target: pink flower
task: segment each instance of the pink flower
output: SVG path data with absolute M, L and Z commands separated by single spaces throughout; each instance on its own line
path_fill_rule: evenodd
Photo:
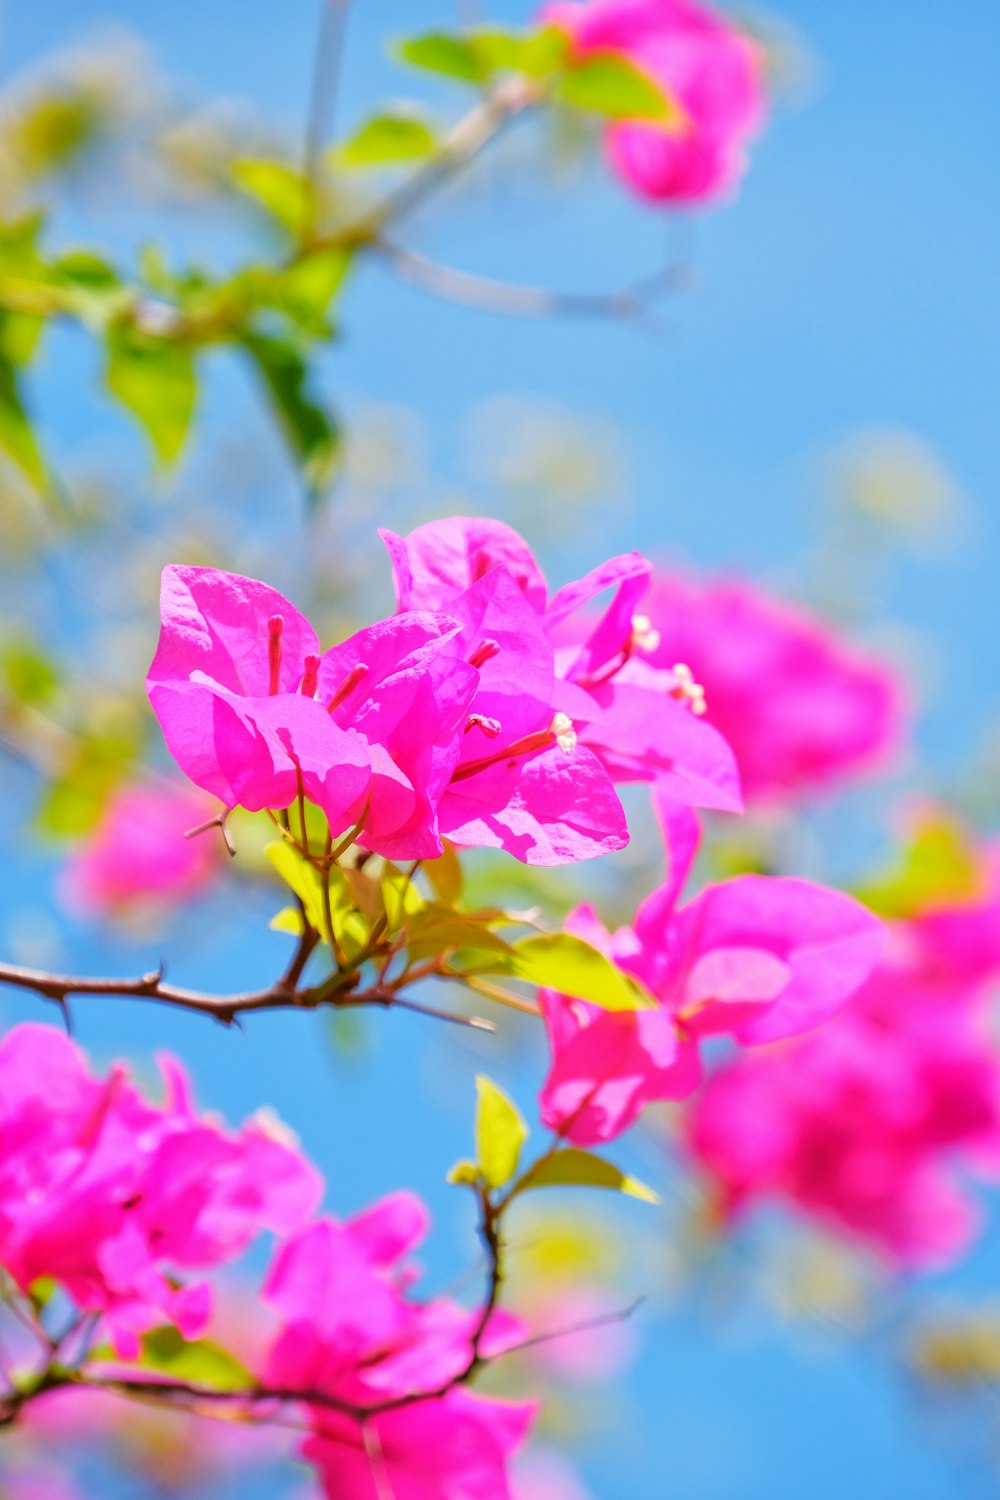
M 899 682 L 885 665 L 845 646 L 826 624 L 741 582 L 720 580 L 698 583 L 678 573 L 658 571 L 645 606 L 660 640 L 649 659 L 660 667 L 678 661 L 686 662 L 705 692 L 707 716 L 733 746 L 748 802 L 779 802 L 839 784 L 884 762 L 901 741 L 905 712 Z
M 763 59 L 750 39 L 694 0 L 590 0 L 577 4 L 558 1 L 542 8 L 540 20 L 567 33 L 573 58 L 580 60 L 608 53 L 624 56 L 662 88 L 684 113 L 680 126 L 639 120 L 618 122 L 608 128 L 607 141 L 611 162 L 624 181 L 642 196 L 657 201 L 690 204 L 717 199 L 734 189 L 746 166 L 746 144 L 762 123 L 765 106 Z
M 503 576 L 507 581 L 498 597 L 516 624 L 504 642 L 504 659 L 491 663 L 494 672 L 503 672 L 509 685 L 516 683 L 518 641 L 531 648 L 536 664 L 536 695 L 548 693 L 551 706 L 570 721 L 579 746 L 594 755 L 614 782 L 656 781 L 681 802 L 733 811 L 741 809 L 739 779 L 732 753 L 722 737 L 693 713 L 684 685 L 673 670 L 654 667 L 649 656 L 648 622 L 635 613 L 649 584 L 651 565 L 636 553 L 615 557 L 549 597 L 547 582 L 527 544 L 503 522 L 457 517 L 420 526 L 404 538 L 382 531 L 391 558 L 400 610 L 426 608 L 458 613 L 456 601 L 486 587 L 489 579 Z M 602 615 L 591 619 L 583 611 L 594 598 L 612 588 L 615 592 Z M 555 668 L 554 689 L 547 675 Z M 538 675 L 544 666 L 546 683 Z
M 302 1446 L 303 1456 L 315 1464 L 330 1500 L 377 1500 L 390 1492 L 396 1500 L 511 1500 L 506 1467 L 533 1416 L 533 1406 L 482 1398 L 457 1385 L 435 1396 L 467 1368 L 477 1316 L 442 1298 L 420 1305 L 405 1296 L 413 1278 L 403 1262 L 426 1232 L 426 1212 L 417 1199 L 397 1193 L 344 1225 L 325 1218 L 302 1232 L 278 1252 L 264 1295 L 283 1325 L 266 1365 L 264 1380 L 274 1388 L 301 1391 L 313 1430 Z M 309 1402 L 309 1391 L 375 1414 L 363 1420 Z M 512 1330 L 499 1322 L 491 1327 L 482 1348 L 496 1351 Z
M 219 845 L 210 839 L 187 839 L 184 833 L 210 816 L 204 799 L 185 786 L 160 786 L 134 784 L 122 787 L 113 794 L 97 827 L 71 856 L 60 874 L 59 893 L 68 909 L 83 916 L 106 918 L 130 913 L 137 909 L 181 903 L 205 887 L 219 871 Z
M 312 629 L 287 601 L 263 584 L 206 569 L 168 568 L 164 575 L 161 642 L 148 679 L 149 695 L 172 753 L 188 777 L 226 803 L 255 810 L 288 806 L 300 793 L 324 810 L 335 837 L 355 823 L 361 843 L 386 857 L 411 859 L 440 855 L 444 833 L 454 842 L 504 848 L 531 864 L 551 864 L 620 849 L 628 841 L 624 814 L 602 765 L 577 739 L 559 701 L 552 648 L 520 593 L 503 571 L 477 582 L 450 602 L 448 615 L 412 609 L 366 629 L 320 657 Z
M 676 904 L 698 839 L 692 813 L 661 802 L 671 864 L 671 878 L 640 906 L 634 926 L 609 935 L 588 906 L 577 909 L 566 925 L 639 978 L 659 1003 L 652 1009 L 613 1013 L 550 991 L 541 996 L 552 1053 L 551 1067 L 541 1093 L 542 1118 L 547 1125 L 581 1146 L 612 1139 L 633 1123 L 649 1102 L 687 1097 L 700 1083 L 699 1040 L 712 1035 L 727 1035 L 745 1046 L 813 1029 L 840 1008 L 872 970 L 881 948 L 882 926 L 865 908 L 845 895 L 797 879 L 745 876 L 706 889 L 684 907 Z
M 56 1279 L 82 1310 L 102 1311 L 120 1354 L 133 1356 L 138 1333 L 166 1320 L 174 1322 L 187 1338 L 202 1333 L 211 1312 L 211 1291 L 204 1281 L 175 1287 L 164 1270 L 203 1270 L 235 1258 L 265 1228 L 284 1235 L 301 1225 L 321 1196 L 321 1181 L 313 1168 L 266 1125 L 251 1120 L 234 1136 L 195 1115 L 181 1066 L 171 1059 L 161 1060 L 168 1095 L 162 1108 L 147 1103 L 129 1082 L 125 1068 L 117 1065 L 104 1080 L 89 1074 L 83 1054 L 56 1029 L 22 1024 L 0 1041 L 0 1261 L 23 1291 L 40 1276 Z
M 891 943 L 883 961 L 839 1016 L 811 1037 L 724 1065 L 712 1076 L 690 1112 L 687 1135 L 691 1151 L 715 1185 L 720 1208 L 728 1219 L 763 1200 L 786 1201 L 827 1227 L 868 1243 L 908 1267 L 949 1263 L 967 1246 L 977 1227 L 978 1213 L 958 1173 L 975 1167 L 995 1178 L 1000 1168 L 1000 1062 L 992 1032 L 989 998 L 1000 972 L 1000 880 L 990 890 L 947 911 L 940 907 L 890 928 Z M 968 937 L 968 949 L 939 941 L 943 935 Z

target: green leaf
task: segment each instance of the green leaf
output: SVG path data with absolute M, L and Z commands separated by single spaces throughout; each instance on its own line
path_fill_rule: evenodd
M 197 398 L 197 379 L 193 351 L 177 341 L 145 335 L 127 325 L 115 325 L 108 332 L 105 376 L 108 389 L 141 423 L 160 463 L 168 466 L 179 457 L 190 429 Z
M 560 77 L 555 88 L 555 96 L 561 103 L 618 119 L 635 119 L 656 122 L 667 128 L 680 128 L 685 117 L 677 103 L 665 94 L 654 80 L 618 52 L 593 53 L 570 66 Z
M 936 811 L 924 816 L 901 853 L 896 868 L 862 886 L 854 893 L 881 917 L 900 919 L 910 918 L 933 906 L 970 901 L 980 894 L 982 886 L 981 862 L 967 832 L 959 821 Z
M 519 1111 L 506 1093 L 484 1075 L 477 1077 L 476 1151 L 479 1169 L 487 1186 L 492 1189 L 500 1188 L 515 1175 L 519 1164 L 521 1149 L 528 1135 L 528 1129 Z
M 57 663 L 30 640 L 16 639 L 0 645 L 0 677 L 5 691 L 18 703 L 34 706 L 44 706 L 52 697 L 61 681 L 61 676 Z
M 472 36 L 472 45 L 480 62 L 492 71 L 512 71 L 537 79 L 543 79 L 558 71 L 565 60 L 569 45 L 567 34 L 555 27 L 548 27 L 526 32 L 517 32 L 491 27 L 478 30 Z
M 425 861 L 422 868 L 438 901 L 445 906 L 454 907 L 461 897 L 463 886 L 463 873 L 460 859 L 454 847 L 446 843 L 443 854 L 436 859 Z
M 331 247 L 299 258 L 279 277 L 272 297 L 273 303 L 315 338 L 330 338 L 332 331 L 328 317 L 330 307 L 342 286 L 353 259 L 353 252 L 343 248 Z
M 290 842 L 277 840 L 265 846 L 265 854 L 274 869 L 301 901 L 308 921 L 327 943 L 331 942 L 330 925 L 327 921 L 323 890 L 323 876 Z M 330 914 L 333 926 L 333 935 L 350 957 L 363 947 L 368 938 L 368 924 L 355 907 L 349 886 L 342 871 L 335 867 L 329 871 L 330 894 Z M 301 932 L 301 922 L 295 923 L 294 914 L 285 909 L 272 920 L 271 927 L 280 931 Z
M 417 914 L 407 922 L 407 949 L 412 960 L 427 957 L 450 950 L 476 951 L 480 953 L 507 955 L 512 952 L 511 946 L 490 929 L 495 917 L 493 911 L 482 914 L 458 912 L 451 908 L 432 903 L 425 903 Z
M 13 365 L 0 358 L 0 447 L 8 457 L 37 489 L 45 489 L 49 483 L 47 469 L 22 400 L 17 374 Z
M 419 892 L 405 872 L 389 861 L 385 861 L 381 875 L 381 893 L 389 934 L 395 933 L 405 924 L 408 928 L 412 919 L 422 912 L 425 904 Z
M 299 237 L 312 223 L 315 212 L 314 194 L 310 183 L 297 168 L 279 160 L 257 159 L 242 159 L 234 164 L 232 170 L 236 185 L 294 238 Z
M 457 1162 L 448 1172 L 446 1180 L 449 1185 L 475 1186 L 480 1182 L 480 1173 L 476 1163 L 468 1159 L 464 1159 Z
M 414 115 L 399 112 L 377 114 L 366 121 L 353 136 L 336 150 L 335 159 L 339 166 L 351 169 L 385 166 L 422 159 L 434 154 L 439 144 L 439 137 L 431 125 Z
M 552 988 L 572 997 L 590 1002 L 612 1012 L 655 1008 L 656 1001 L 634 977 L 625 973 L 610 960 L 582 939 L 572 934 L 559 933 L 530 936 L 513 945 L 508 962 L 499 970 L 538 986 Z
M 254 1377 L 231 1353 L 212 1341 L 202 1339 L 187 1341 L 173 1326 L 163 1326 L 141 1336 L 139 1368 L 181 1381 L 207 1387 L 220 1392 L 237 1392 L 254 1389 Z M 96 1362 L 118 1361 L 112 1350 L 97 1350 L 92 1357 Z
M 652 1204 L 657 1204 L 661 1201 L 655 1192 L 636 1178 L 626 1174 L 607 1160 L 590 1152 L 575 1148 L 565 1148 L 540 1162 L 536 1167 L 530 1168 L 516 1188 L 517 1193 L 546 1187 L 569 1186 L 593 1187 L 614 1190 Z
M 320 406 L 307 389 L 309 369 L 301 353 L 287 339 L 248 330 L 240 338 L 262 379 L 289 446 L 311 491 L 318 493 L 328 485 L 338 466 L 341 440 L 340 429 L 332 413 Z
M 457 35 L 440 32 L 433 32 L 405 40 L 398 45 L 397 52 L 401 59 L 417 67 L 475 84 L 482 84 L 488 81 L 491 69 L 479 57 L 472 41 Z

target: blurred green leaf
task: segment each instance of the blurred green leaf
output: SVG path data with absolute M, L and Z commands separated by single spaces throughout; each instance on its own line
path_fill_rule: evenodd
M 475 84 L 482 84 L 489 80 L 490 67 L 479 57 L 472 41 L 462 36 L 441 32 L 434 32 L 407 39 L 398 44 L 397 52 L 402 59 L 414 66 Z
M 860 887 L 854 894 L 880 916 L 892 919 L 909 919 L 935 906 L 974 900 L 981 892 L 983 884 L 981 866 L 975 847 L 961 823 L 944 812 L 933 811 L 922 818 L 911 839 L 902 851 L 896 868 Z
M 0 358 L 0 447 L 37 490 L 44 490 L 49 483 L 46 465 L 22 400 L 17 372 L 8 359 Z
M 233 176 L 238 187 L 294 238 L 301 236 L 311 225 L 315 216 L 315 199 L 312 185 L 299 169 L 283 161 L 263 159 L 242 159 L 233 165 Z
M 531 78 L 544 79 L 558 70 L 565 60 L 569 45 L 567 34 L 555 27 L 545 27 L 525 32 L 515 32 L 504 29 L 490 27 L 476 30 L 471 39 L 476 55 L 485 66 L 496 71 L 507 70 L 521 73 Z
M 328 485 L 338 468 L 341 446 L 340 428 L 332 413 L 325 410 L 308 392 L 309 369 L 301 353 L 287 339 L 254 331 L 245 331 L 239 339 L 249 354 L 263 381 L 288 444 L 311 491 L 317 494 Z
M 220 1392 L 238 1392 L 252 1389 L 255 1383 L 252 1374 L 227 1350 L 207 1339 L 186 1340 L 175 1327 L 165 1326 L 141 1335 L 138 1365 L 141 1370 L 152 1372 L 179 1381 L 207 1387 Z M 90 1361 L 98 1363 L 122 1363 L 113 1349 L 103 1348 L 94 1351 Z
M 37 707 L 42 706 L 50 700 L 61 680 L 61 675 L 56 663 L 31 641 L 14 640 L 0 646 L 0 676 L 6 693 L 18 703 Z
M 668 129 L 681 127 L 685 117 L 677 103 L 666 95 L 654 80 L 618 52 L 591 53 L 581 61 L 572 63 L 559 77 L 553 93 L 559 101 L 575 108 L 596 112 L 617 119 L 635 119 L 656 122 Z
M 193 349 L 178 341 L 144 334 L 127 324 L 116 324 L 109 329 L 106 342 L 107 359 L 105 374 L 108 391 L 135 416 L 143 428 L 160 463 L 169 466 L 179 457 L 189 432 L 197 401 L 197 378 Z
M 339 166 L 354 169 L 391 165 L 422 159 L 434 154 L 439 144 L 438 134 L 430 124 L 413 114 L 384 112 L 370 117 L 351 138 L 336 149 L 335 158 Z
M 450 1185 L 474 1186 L 478 1184 L 480 1179 L 480 1172 L 475 1162 L 466 1159 L 458 1161 L 447 1173 L 446 1181 Z
M 477 1076 L 476 1150 L 479 1169 L 487 1186 L 492 1189 L 502 1187 L 517 1171 L 522 1147 L 528 1135 L 528 1129 L 519 1111 L 505 1092 L 484 1075 Z
M 515 1189 L 516 1193 L 547 1187 L 568 1186 L 593 1187 L 614 1190 L 652 1204 L 657 1204 L 661 1201 L 655 1192 L 636 1178 L 624 1173 L 610 1162 L 590 1152 L 575 1148 L 566 1148 L 558 1151 L 529 1170 Z

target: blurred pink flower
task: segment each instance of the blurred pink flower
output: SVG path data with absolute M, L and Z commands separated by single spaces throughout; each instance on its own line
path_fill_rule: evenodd
M 283 1325 L 265 1365 L 264 1380 L 275 1388 L 318 1392 L 364 1411 L 389 1404 L 391 1408 L 363 1420 L 302 1399 L 314 1431 L 302 1444 L 302 1455 L 316 1465 L 330 1500 L 378 1500 L 391 1493 L 394 1500 L 511 1500 L 506 1465 L 534 1416 L 534 1406 L 481 1397 L 456 1384 L 442 1395 L 422 1394 L 443 1390 L 467 1368 L 479 1315 L 443 1298 L 419 1304 L 406 1296 L 414 1278 L 405 1261 L 426 1232 L 427 1216 L 422 1204 L 408 1193 L 387 1197 L 345 1224 L 324 1218 L 303 1231 L 279 1250 L 265 1289 L 265 1299 Z M 482 1344 L 482 1353 L 497 1352 L 518 1333 L 509 1317 L 494 1315 Z
M 580 1146 L 610 1140 L 631 1125 L 649 1102 L 688 1097 L 701 1081 L 700 1039 L 725 1034 L 746 1046 L 808 1031 L 837 1011 L 870 973 L 882 948 L 883 926 L 864 907 L 847 896 L 800 879 L 747 875 L 707 888 L 683 907 L 676 903 L 698 840 L 693 813 L 660 800 L 669 856 L 670 878 L 639 907 L 634 926 L 609 934 L 588 906 L 573 912 L 566 926 L 639 978 L 659 1003 L 652 1009 L 613 1012 L 548 990 L 540 993 L 553 1059 L 540 1096 L 543 1122 Z
M 141 908 L 178 904 L 192 897 L 213 879 L 220 869 L 220 842 L 207 837 L 185 838 L 185 832 L 212 817 L 214 810 L 203 797 L 186 786 L 134 785 L 123 786 L 113 794 L 98 825 L 67 861 L 59 875 L 59 896 L 69 911 L 82 916 L 106 918 L 127 914 Z
M 23 1291 L 41 1276 L 56 1279 L 81 1309 L 101 1312 L 120 1355 L 134 1357 L 139 1333 L 167 1320 L 189 1338 L 202 1333 L 211 1316 L 211 1290 L 205 1281 L 176 1286 L 165 1270 L 202 1270 L 227 1262 L 245 1250 L 262 1229 L 288 1234 L 305 1220 L 321 1198 L 321 1179 L 295 1148 L 276 1138 L 272 1126 L 251 1119 L 234 1135 L 195 1114 L 183 1071 L 174 1059 L 160 1059 L 168 1093 L 164 1106 L 149 1105 L 135 1089 L 120 1063 L 103 1079 L 90 1075 L 81 1051 L 55 1028 L 25 1023 L 0 1040 L 0 1262 Z
M 544 6 L 538 19 L 567 33 L 573 57 L 581 60 L 608 53 L 622 55 L 657 83 L 684 114 L 679 125 L 627 119 L 607 127 L 607 143 L 612 164 L 624 181 L 641 196 L 655 201 L 691 204 L 717 199 L 733 190 L 745 170 L 748 142 L 762 124 L 765 111 L 764 59 L 755 44 L 732 25 L 694 0 L 586 0 L 577 4 L 560 1 Z
M 901 743 L 906 719 L 904 695 L 898 678 L 888 666 L 847 646 L 827 624 L 741 581 L 695 581 L 678 573 L 658 570 L 645 606 L 660 641 L 649 657 L 658 666 L 684 661 L 704 690 L 708 718 L 733 746 L 747 803 L 781 802 L 836 785 L 884 764 Z
M 730 1218 L 760 1200 L 784 1201 L 832 1229 L 867 1242 L 898 1263 L 911 1266 L 945 1264 L 957 1258 L 976 1232 L 979 1213 L 961 1178 L 969 1169 L 1000 1177 L 1000 1053 L 993 1032 L 988 998 L 1000 975 L 1000 883 L 994 872 L 992 891 L 948 910 L 938 907 L 892 927 L 890 947 L 878 969 L 839 1016 L 810 1038 L 727 1063 L 710 1079 L 689 1113 L 687 1136 L 691 1151 L 714 1184 L 721 1212 Z M 983 862 L 995 871 L 995 858 Z

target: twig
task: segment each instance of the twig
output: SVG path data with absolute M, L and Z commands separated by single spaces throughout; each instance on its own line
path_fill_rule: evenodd
M 545 317 L 616 320 L 654 324 L 650 306 L 653 295 L 665 292 L 675 279 L 673 271 L 655 273 L 629 287 L 609 292 L 564 292 L 537 285 L 522 285 L 471 273 L 439 263 L 383 237 L 372 241 L 371 250 L 382 257 L 402 279 L 440 298 L 497 314 L 524 317 Z

